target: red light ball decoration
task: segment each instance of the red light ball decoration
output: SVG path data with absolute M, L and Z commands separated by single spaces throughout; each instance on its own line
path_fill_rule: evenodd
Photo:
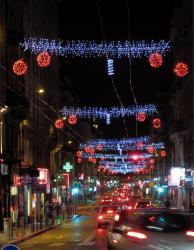
M 77 123 L 77 119 L 76 115 L 70 115 L 68 119 L 68 123 L 72 125 L 75 125 Z
M 92 161 L 95 165 L 97 161 L 96 158 L 93 158 Z
M 137 114 L 137 120 L 140 122 L 144 122 L 146 118 L 146 113 L 145 112 L 141 112 Z
M 22 59 L 20 59 L 16 61 L 13 65 L 13 72 L 18 75 L 20 76 L 25 74 L 27 71 L 28 67 L 24 60 Z
M 81 151 L 77 151 L 76 156 L 78 157 L 82 157 L 82 152 Z
M 78 157 L 80 158 L 77 158 L 77 163 L 82 163 L 82 158 Z
M 154 164 L 155 163 L 155 159 L 150 159 L 150 164 Z
M 51 57 L 49 53 L 45 51 L 44 51 L 40 53 L 39 53 L 37 57 L 37 62 L 39 66 L 43 68 L 49 66 L 51 62 Z
M 89 153 L 90 151 L 90 147 L 88 146 L 84 148 L 85 153 Z
M 166 151 L 164 150 L 163 149 L 160 153 L 161 157 L 165 157 L 166 155 Z
M 156 119 L 153 119 L 152 123 L 154 128 L 159 129 L 161 126 L 161 120 L 158 118 L 154 118 Z
M 93 155 L 95 152 L 96 151 L 92 148 L 91 147 L 89 153 Z
M 189 71 L 188 66 L 188 65 L 182 62 L 178 62 L 175 66 L 174 70 L 173 70 L 175 74 L 179 77 L 183 77 L 187 75 Z
M 91 162 L 93 162 L 93 158 L 91 156 L 87 159 Z
M 152 145 L 148 145 L 147 150 L 149 153 L 153 154 L 154 152 L 154 147 Z
M 96 149 L 97 147 L 97 150 L 101 151 L 102 149 L 102 145 L 100 144 L 98 145 L 97 145 Z
M 154 68 L 158 68 L 163 64 L 163 60 L 162 55 L 161 55 L 158 53 L 152 53 L 149 57 L 149 61 L 150 65 Z
M 57 119 L 55 122 L 55 127 L 58 129 L 62 129 L 64 126 L 64 121 L 61 119 Z

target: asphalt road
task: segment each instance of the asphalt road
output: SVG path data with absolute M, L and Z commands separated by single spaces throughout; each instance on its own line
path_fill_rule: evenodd
M 107 233 L 106 229 L 97 229 L 97 225 L 95 217 L 95 212 L 93 211 L 86 212 L 81 216 L 72 221 L 66 223 L 56 228 L 39 235 L 20 244 L 19 246 L 21 250 L 41 250 L 45 249 L 58 250 L 91 250 L 95 249 L 99 250 L 103 250 L 107 249 L 106 246 L 106 233 Z

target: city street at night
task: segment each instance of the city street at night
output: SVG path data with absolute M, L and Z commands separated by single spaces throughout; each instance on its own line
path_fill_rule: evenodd
M 128 0 L 0 0 L 0 250 L 175 250 L 194 250 L 194 62 L 194 0 L 152 1 Z

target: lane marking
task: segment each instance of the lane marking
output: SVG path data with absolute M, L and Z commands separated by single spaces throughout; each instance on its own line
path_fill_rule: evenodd
M 91 242 L 91 240 L 95 237 L 96 233 L 97 232 L 94 232 L 92 233 L 82 242 L 77 245 L 79 246 L 86 245 L 90 245 L 91 246 L 97 243 L 95 242 Z
M 148 247 L 149 247 L 156 250 L 165 250 L 165 249 L 160 247 L 156 245 L 149 244 Z
M 65 243 L 55 243 L 48 245 L 48 247 L 59 247 L 65 245 Z
M 60 236 L 56 236 L 56 239 L 63 239 L 65 237 L 62 235 L 58 235 Z
M 159 241 L 170 244 L 177 244 L 175 242 L 167 240 L 160 239 Z
M 162 247 L 168 250 L 172 250 L 172 248 L 164 245 L 158 244 L 159 247 Z

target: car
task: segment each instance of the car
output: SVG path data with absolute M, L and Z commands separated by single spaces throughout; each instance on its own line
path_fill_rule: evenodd
M 140 208 L 153 208 L 153 200 L 149 199 L 137 199 L 137 200 L 134 207 L 135 209 Z
M 190 250 L 194 249 L 194 214 L 188 211 L 179 210 L 161 209 L 149 209 L 151 210 L 143 209 L 134 209 L 130 211 L 130 212 L 126 210 L 119 213 L 114 217 L 115 221 L 112 225 L 108 232 L 107 237 L 107 244 L 108 250 L 126 250 L 130 249 L 137 250 L 147 250 L 156 249 L 161 250 L 165 249 L 178 250 Z
M 97 219 L 97 226 L 98 228 L 105 227 L 109 226 L 113 221 L 114 217 L 120 210 L 121 209 L 117 206 L 103 206 L 98 210 Z
M 113 198 L 109 196 L 104 196 L 100 198 L 100 202 L 101 204 L 103 203 L 106 204 L 104 203 L 109 203 L 113 201 Z

